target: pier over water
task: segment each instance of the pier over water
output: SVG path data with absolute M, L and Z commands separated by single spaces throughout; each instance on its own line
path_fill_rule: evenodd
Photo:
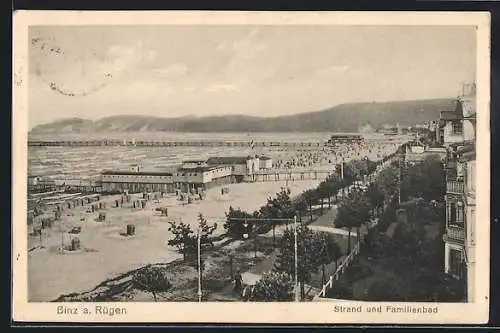
M 134 147 L 253 147 L 291 147 L 295 148 L 300 147 L 321 147 L 326 145 L 326 142 L 295 142 L 273 141 L 220 141 L 222 140 L 210 141 L 206 140 L 202 141 L 165 141 L 137 140 L 139 141 L 131 140 L 64 140 L 60 141 L 38 140 L 28 140 L 28 147 L 91 147 L 110 146 L 121 147 L 125 146 Z

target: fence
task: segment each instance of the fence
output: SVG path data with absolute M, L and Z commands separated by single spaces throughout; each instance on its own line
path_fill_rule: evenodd
M 333 275 L 331 275 L 329 279 L 325 284 L 321 290 L 316 296 L 318 298 L 323 298 L 325 297 L 328 290 L 332 288 L 333 284 L 333 281 L 337 281 L 344 272 L 347 267 L 349 266 L 359 253 L 359 250 L 360 244 L 357 244 L 352 250 L 348 256 L 344 258 L 340 265 L 338 267 Z

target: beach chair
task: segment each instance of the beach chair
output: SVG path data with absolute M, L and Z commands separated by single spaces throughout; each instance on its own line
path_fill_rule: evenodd
M 81 231 L 81 227 L 74 227 L 68 232 L 71 234 L 79 234 Z

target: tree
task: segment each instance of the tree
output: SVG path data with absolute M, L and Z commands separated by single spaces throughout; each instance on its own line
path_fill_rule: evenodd
M 393 167 L 389 167 L 380 171 L 375 182 L 378 187 L 383 194 L 385 198 L 390 198 L 398 189 L 398 171 Z
M 439 157 L 431 155 L 426 157 L 422 163 L 409 167 L 407 174 L 404 178 L 401 185 L 401 190 L 403 198 L 412 197 L 422 197 L 428 201 L 434 200 L 438 201 L 442 201 L 446 190 L 445 175 L 443 166 Z
M 293 293 L 294 283 L 291 277 L 287 274 L 283 272 L 271 272 L 265 273 L 255 285 L 253 293 L 253 301 L 289 301 L 293 300 Z
M 260 218 L 269 218 L 271 222 L 265 223 L 259 223 L 256 232 L 259 233 L 264 233 L 268 232 L 273 227 L 273 231 L 277 222 L 270 219 L 280 219 L 293 218 L 295 214 L 295 210 L 290 197 L 291 191 L 287 188 L 281 188 L 280 192 L 277 193 L 275 197 L 267 199 L 267 204 L 261 207 L 259 211 L 254 215 Z
M 405 295 L 405 300 L 409 300 L 411 296 L 410 291 L 415 277 L 419 275 L 421 270 L 427 267 L 432 262 L 433 250 L 431 242 L 425 239 L 425 231 L 422 226 L 414 225 L 399 224 L 395 230 L 387 249 L 388 253 L 387 264 L 400 278 L 402 287 L 404 285 Z
M 304 191 L 302 195 L 309 208 L 310 221 L 314 220 L 313 219 L 313 212 L 312 207 L 314 202 L 316 198 L 316 194 L 314 190 L 310 189 L 305 191 Z
M 171 283 L 169 282 L 165 268 L 160 267 L 156 266 L 149 265 L 135 272 L 132 279 L 133 284 L 137 289 L 149 292 L 153 295 L 154 301 L 157 302 L 157 294 L 161 292 L 167 292 L 171 287 Z
M 326 192 L 328 195 L 328 199 L 329 209 L 331 206 L 331 197 L 335 197 L 335 199 L 337 198 L 337 194 L 341 187 L 341 181 L 339 175 L 335 173 L 328 176 L 326 180 L 325 179 L 326 185 Z
M 381 235 L 379 228 L 371 228 L 368 232 L 364 238 L 362 244 L 361 243 L 362 248 L 362 252 L 367 254 L 367 256 L 376 258 L 380 258 L 385 256 L 386 249 L 387 243 L 385 235 Z
M 173 239 L 168 240 L 168 245 L 177 247 L 177 249 L 183 254 L 183 258 L 185 261 L 188 250 L 192 250 L 195 246 L 196 238 L 189 224 L 186 224 L 182 222 L 178 223 L 175 221 L 169 221 L 170 226 L 167 230 L 173 233 Z
M 338 260 L 342 257 L 342 253 L 340 247 L 337 242 L 333 234 L 325 232 L 316 232 L 314 235 L 318 238 L 317 243 L 318 247 L 316 248 L 316 252 L 318 264 L 320 264 L 322 269 L 322 282 L 323 286 L 326 283 L 325 266 L 333 262 L 337 263 Z
M 290 196 L 292 191 L 288 188 L 283 188 L 282 186 L 281 191 L 277 193 L 275 198 L 270 201 L 268 199 L 268 203 L 271 203 L 271 206 L 276 209 L 274 217 L 279 218 L 294 218 L 295 212 Z
M 344 227 L 348 229 L 348 254 L 351 250 L 351 236 L 352 228 L 356 228 L 358 241 L 359 243 L 360 235 L 360 227 L 370 219 L 368 202 L 365 194 L 361 191 L 356 190 L 351 192 L 341 205 L 338 210 L 335 222 L 335 226 L 339 228 Z
M 327 185 L 325 181 L 322 181 L 315 190 L 315 195 L 320 201 L 321 208 L 320 213 L 323 214 L 324 204 L 323 199 L 326 197 L 328 197 L 328 194 Z
M 298 219 L 301 223 L 302 221 L 302 213 L 307 210 L 308 205 L 303 195 L 299 195 L 301 196 L 298 196 L 294 203 L 296 211 L 297 211 L 298 215 Z
M 217 228 L 217 222 L 212 225 L 208 225 L 207 221 L 200 212 L 198 216 L 198 217 L 200 237 L 200 244 L 203 245 L 208 244 L 212 246 L 213 246 L 212 239 L 211 241 L 211 236 Z
M 244 218 L 251 218 L 252 215 L 240 209 L 235 209 L 230 205 L 229 210 L 226 214 L 226 221 L 223 226 L 224 228 L 230 236 L 236 239 L 242 239 L 245 231 L 244 222 L 245 224 Z M 252 223 L 248 221 L 249 228 L 251 229 Z
M 337 280 L 332 282 L 332 288 L 328 289 L 326 293 L 326 297 L 328 298 L 339 299 L 352 299 L 353 297 L 353 293 L 352 286 L 349 284 L 341 280 Z
M 368 188 L 366 194 L 372 209 L 376 212 L 375 216 L 378 216 L 381 208 L 383 208 L 384 201 L 385 197 L 384 194 L 378 184 L 373 183 L 368 186 Z
M 300 224 L 297 228 L 297 255 L 298 253 L 297 271 L 298 281 L 300 285 L 302 298 L 305 293 L 304 283 L 311 281 L 312 273 L 316 273 L 321 265 L 326 261 L 325 256 L 329 255 L 333 257 L 335 249 L 333 243 L 331 243 L 332 238 L 325 238 L 324 234 L 314 232 L 308 227 Z M 283 235 L 281 249 L 280 253 L 275 264 L 275 269 L 280 272 L 284 272 L 294 277 L 295 272 L 295 238 L 293 229 L 286 229 Z
M 402 293 L 401 286 L 399 286 L 398 282 L 394 280 L 389 281 L 386 279 L 377 279 L 369 286 L 368 291 L 366 298 L 367 301 L 401 301 L 405 298 Z

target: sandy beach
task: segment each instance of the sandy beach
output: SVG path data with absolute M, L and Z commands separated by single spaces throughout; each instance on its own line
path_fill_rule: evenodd
M 308 189 L 316 187 L 327 175 L 323 174 L 318 179 L 304 180 L 229 184 L 229 194 L 222 195 L 220 186 L 207 191 L 205 200 L 197 200 L 190 204 L 183 205 L 174 195 L 168 195 L 157 202 L 153 200 L 149 201 L 145 209 L 132 208 L 132 203 L 124 203 L 123 207 L 114 208 L 114 202 L 121 196 L 106 196 L 100 199 L 106 203 L 106 208 L 92 213 L 87 211 L 88 206 L 65 209 L 62 213 L 61 219 L 50 229 L 45 229 L 42 237 L 29 236 L 28 247 L 35 250 L 29 251 L 28 264 L 28 300 L 33 301 L 51 301 L 64 294 L 89 290 L 101 282 L 115 276 L 151 263 L 170 262 L 182 256 L 174 248 L 166 244 L 172 237 L 168 222 L 174 220 L 190 224 L 195 231 L 198 221 L 198 214 L 203 214 L 210 224 L 217 223 L 218 227 L 214 234 L 219 235 L 224 233 L 225 214 L 230 206 L 250 212 L 258 209 L 265 204 L 267 198 L 276 194 L 283 187 L 288 186 L 293 197 Z M 333 150 L 329 149 L 304 152 L 288 152 L 287 160 L 292 162 L 291 168 L 296 170 L 313 166 L 315 170 L 327 170 L 332 171 L 340 156 L 345 162 L 365 156 L 375 161 L 396 149 L 398 145 L 392 144 L 369 143 L 354 147 L 347 145 L 337 147 Z M 81 232 L 77 235 L 81 243 L 82 250 L 60 253 L 59 249 L 63 243 L 67 246 L 76 235 L 68 233 L 73 227 L 81 227 Z M 135 236 L 124 236 L 128 224 L 133 224 L 135 228 Z M 154 209 L 160 207 L 168 207 L 168 216 L 163 216 Z M 95 222 L 100 212 L 106 212 L 106 222 Z
M 267 196 L 272 196 L 287 184 L 283 182 L 251 183 L 231 184 L 229 194 L 221 195 L 220 188 L 214 188 L 207 192 L 207 199 L 183 206 L 173 195 L 163 199 L 158 203 L 151 201 L 146 209 L 133 209 L 124 204 L 124 208 L 112 208 L 113 196 L 103 199 L 108 202 L 105 210 L 107 222 L 94 222 L 99 213 L 87 213 L 85 208 L 81 207 L 63 211 L 62 220 L 65 230 L 69 230 L 74 226 L 81 226 L 83 231 L 78 235 L 83 251 L 58 253 L 57 249 L 63 241 L 68 245 L 71 234 L 58 232 L 59 226 L 55 225 L 42 240 L 44 247 L 29 252 L 28 265 L 29 284 L 28 297 L 30 301 L 50 301 L 63 294 L 88 290 L 105 280 L 130 270 L 152 263 L 169 262 L 182 256 L 174 248 L 166 244 L 171 237 L 168 221 L 174 219 L 196 226 L 199 212 L 207 217 L 209 223 L 218 223 L 217 235 L 223 233 L 224 217 L 230 206 L 250 211 L 260 208 L 265 203 Z M 321 179 L 289 182 L 288 186 L 294 196 L 309 188 L 317 186 Z M 130 222 L 136 226 L 136 235 L 131 237 L 120 236 Z M 168 206 L 168 217 L 161 216 L 154 208 Z M 29 242 L 31 247 L 41 244 L 39 237 L 30 237 Z M 81 222 L 82 217 L 87 221 Z

